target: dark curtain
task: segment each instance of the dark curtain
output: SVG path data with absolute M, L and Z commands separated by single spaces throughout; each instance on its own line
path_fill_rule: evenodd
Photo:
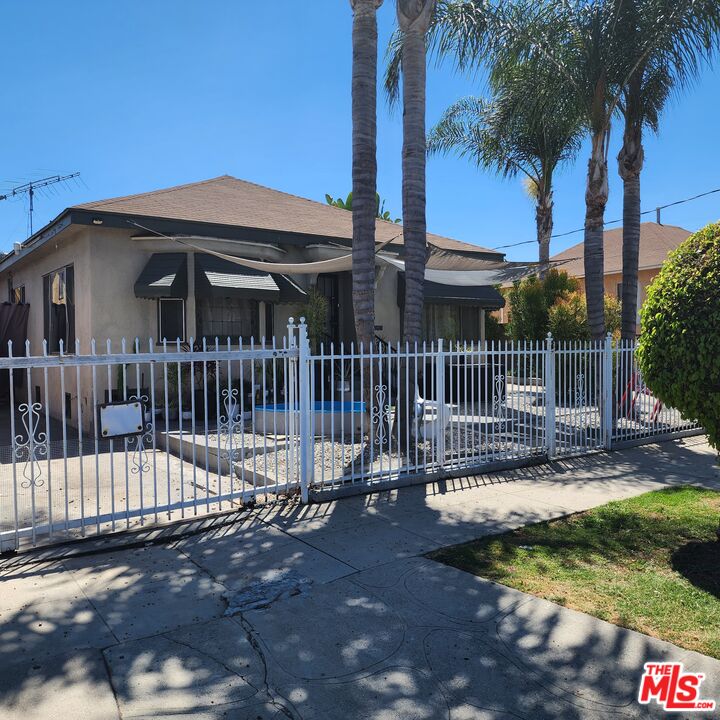
M 8 342 L 12 341 L 13 356 L 25 355 L 25 343 L 27 339 L 27 327 L 30 304 L 13 304 L 6 302 L 0 305 L 0 357 L 9 357 Z M 9 399 L 9 381 L 10 373 L 7 369 L 0 372 L 0 399 L 5 400 Z M 13 376 L 16 388 L 23 387 L 25 372 L 15 372 Z

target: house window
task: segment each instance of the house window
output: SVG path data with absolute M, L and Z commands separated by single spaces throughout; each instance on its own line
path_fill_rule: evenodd
M 480 311 L 478 307 L 438 304 L 426 304 L 424 308 L 423 321 L 423 336 L 426 341 L 435 341 L 440 338 L 450 341 L 476 341 L 480 339 Z
M 214 342 L 216 337 L 222 342 L 230 338 L 236 341 L 238 338 L 259 340 L 259 307 L 257 301 L 238 298 L 201 297 L 196 299 L 196 310 L 197 330 L 199 338 L 204 338 L 209 342 Z M 266 304 L 266 313 L 272 312 L 272 304 Z
M 622 283 L 617 283 L 616 288 L 616 296 L 618 300 L 622 300 Z
M 43 296 L 44 336 L 47 341 L 49 352 L 59 352 L 61 341 L 65 352 L 73 352 L 75 340 L 74 272 L 74 266 L 70 265 L 54 271 L 43 277 Z
M 180 298 L 162 298 L 158 300 L 158 335 L 159 341 L 167 340 L 169 342 L 178 340 L 185 342 L 185 301 Z
M 13 281 L 11 277 L 8 281 L 8 302 L 15 304 L 20 304 L 25 303 L 25 285 L 13 286 Z

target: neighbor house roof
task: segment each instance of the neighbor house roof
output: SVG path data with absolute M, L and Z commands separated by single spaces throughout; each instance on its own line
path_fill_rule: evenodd
M 76 205 L 72 209 L 207 223 L 328 237 L 348 240 L 352 240 L 352 212 L 225 175 L 213 179 L 159 190 Z M 466 253 L 486 253 L 503 254 L 479 246 L 428 233 L 427 238 L 430 243 L 440 249 Z M 397 238 L 402 232 L 402 226 L 388 221 L 376 220 L 376 241 L 383 242 Z
M 639 269 L 659 268 L 670 252 L 691 235 L 690 231 L 677 226 L 659 224 L 650 222 L 640 224 Z M 622 273 L 622 247 L 623 231 L 621 227 L 604 232 L 604 274 Z M 551 257 L 551 262 L 560 263 L 557 267 L 574 277 L 583 277 L 585 273 L 584 268 L 584 243 L 581 242 Z

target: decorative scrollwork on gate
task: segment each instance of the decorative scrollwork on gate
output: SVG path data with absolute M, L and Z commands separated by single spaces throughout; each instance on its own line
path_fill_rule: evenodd
M 375 444 L 379 447 L 383 447 L 387 439 L 388 428 L 391 411 L 391 407 L 387 402 L 387 395 L 388 385 L 375 385 L 375 391 L 376 401 L 372 411 L 372 421 L 374 429 L 374 438 Z
M 25 436 L 21 433 L 15 436 L 13 442 L 14 448 L 13 452 L 16 460 L 25 463 L 22 473 L 25 480 L 21 481 L 21 488 L 41 487 L 44 483 L 40 461 L 48 456 L 48 442 L 46 432 L 39 431 L 40 411 L 42 407 L 40 403 L 24 403 L 19 406 L 22 422 L 25 429 Z
M 152 446 L 154 434 L 154 423 L 151 416 L 151 420 L 143 425 L 143 432 L 135 436 L 127 437 L 127 447 L 134 450 L 132 457 L 132 463 L 131 472 L 136 475 L 150 471 L 151 467 L 148 447 Z M 133 395 L 128 399 L 131 401 L 140 402 L 142 407 L 143 416 L 148 406 L 148 398 L 146 395 L 138 396 Z
M 583 373 L 578 373 L 576 377 L 575 407 L 580 408 L 585 406 L 586 402 L 585 377 Z
M 497 374 L 494 378 L 493 418 L 501 422 L 506 419 L 506 377 L 502 374 Z
M 231 390 L 225 389 L 222 391 L 223 403 L 225 407 L 225 414 L 221 415 L 218 420 L 218 431 L 224 450 L 221 457 L 231 463 L 237 462 L 240 456 L 240 448 L 233 445 L 236 427 L 242 423 L 242 417 L 239 410 L 238 395 L 238 389 L 234 388 Z

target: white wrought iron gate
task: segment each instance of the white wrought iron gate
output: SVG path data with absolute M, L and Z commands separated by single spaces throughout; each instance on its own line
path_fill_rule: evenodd
M 312 492 L 355 492 L 384 483 L 475 472 L 493 466 L 585 453 L 616 444 L 696 431 L 698 426 L 661 404 L 643 382 L 634 361 L 635 343 L 589 342 L 449 343 L 347 345 L 310 347 L 304 322 L 291 322 L 281 344 L 238 340 L 140 344 L 82 348 L 78 342 L 73 352 L 32 354 L 28 344 L 23 355 L 0 358 L 0 372 L 6 376 L 9 397 L 0 417 L 0 546 L 9 550 L 22 544 L 89 535 L 236 508 L 244 504 L 297 494 L 306 502 Z
M 73 353 L 48 354 L 46 344 L 41 355 L 32 355 L 28 344 L 22 357 L 0 358 L 0 370 L 8 375 L 9 396 L 0 427 L 0 539 L 3 549 L 17 547 L 25 537 L 31 541 L 79 536 L 230 509 L 247 502 L 296 491 L 298 484 L 297 420 L 299 352 L 294 332 L 280 346 L 233 341 L 193 344 L 148 342 L 144 347 L 137 340 L 129 349 L 123 340 L 119 351 L 108 342 L 100 355 L 93 342 L 85 354 L 78 343 Z M 270 405 L 282 409 L 274 413 L 275 427 L 257 427 L 257 409 Z

